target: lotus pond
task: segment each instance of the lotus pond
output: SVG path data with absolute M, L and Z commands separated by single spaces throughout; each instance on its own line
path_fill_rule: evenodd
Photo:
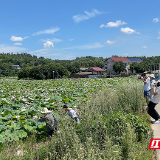
M 39 112 L 43 107 L 47 107 L 48 109 L 53 110 L 54 115 L 61 120 L 64 118 L 59 114 L 58 109 L 60 109 L 62 104 L 66 104 L 70 107 L 74 106 L 78 106 L 80 104 L 89 102 L 89 97 L 96 93 L 105 87 L 109 87 L 114 88 L 118 82 L 119 82 L 124 78 L 115 78 L 113 79 L 68 79 L 46 80 L 27 80 L 5 79 L 1 79 L 0 82 L 0 143 L 4 143 L 6 141 L 16 141 L 23 138 L 27 137 L 33 134 L 40 135 L 45 131 L 45 123 L 37 122 L 38 118 L 43 115 Z

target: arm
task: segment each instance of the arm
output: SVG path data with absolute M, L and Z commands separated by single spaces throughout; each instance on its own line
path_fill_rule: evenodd
M 40 122 L 45 122 L 45 117 L 41 118 L 37 121 Z
M 154 96 L 158 95 L 158 92 L 157 94 L 155 90 L 156 88 L 154 84 L 153 87 Z

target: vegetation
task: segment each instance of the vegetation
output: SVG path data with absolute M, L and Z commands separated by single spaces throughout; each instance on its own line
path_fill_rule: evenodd
M 8 134 L 3 139 L 10 141 L 9 135 L 14 134 L 13 130 L 15 131 L 22 130 L 28 135 L 24 138 L 20 136 L 18 140 L 6 143 L 1 143 L 1 150 L 0 155 L 1 159 L 50 159 L 96 159 L 120 159 L 124 160 L 129 159 L 142 159 L 149 160 L 154 157 L 154 150 L 148 150 L 149 141 L 152 135 L 148 118 L 149 117 L 143 107 L 144 100 L 142 91 L 143 83 L 136 78 L 130 77 L 125 78 L 103 79 L 63 79 L 56 81 L 51 80 L 39 81 L 21 81 L 13 80 L 1 81 L 1 91 L 0 95 L 1 99 L 0 118 L 1 122 L 8 128 L 2 129 L 1 128 L 0 135 L 7 130 L 13 131 Z M 48 109 L 53 109 L 54 114 L 61 120 L 61 126 L 58 133 L 54 135 L 51 141 L 45 140 L 44 135 L 44 124 L 33 125 L 33 122 L 38 123 L 33 120 L 34 115 L 40 116 L 39 110 L 44 107 L 48 107 Z M 64 116 L 64 112 L 61 107 L 64 102 L 70 107 L 74 105 L 78 106 L 82 117 L 81 124 L 73 127 L 71 124 L 69 116 Z M 23 156 L 17 156 L 17 151 L 23 151 Z M 40 129 L 38 125 L 42 125 Z M 16 116 L 19 115 L 19 120 Z M 19 128 L 14 127 L 19 125 Z
M 125 66 L 123 62 L 121 61 L 117 61 L 113 64 L 113 68 L 116 73 L 119 73 L 125 70 Z
M 57 69 L 61 67 L 57 67 L 59 66 L 64 67 L 71 73 L 75 73 L 79 72 L 81 66 L 82 67 L 103 67 L 104 65 L 104 61 L 103 57 L 98 57 L 100 58 L 90 56 L 82 57 L 78 57 L 74 60 L 54 60 L 42 57 L 37 58 L 37 56 L 33 55 L 33 56 L 27 53 L 23 53 L 19 54 L 20 53 L 15 54 L 11 53 L 1 53 L 0 56 L 0 77 L 7 76 L 17 76 L 18 70 L 11 67 L 12 64 L 18 65 L 23 69 L 27 67 L 34 68 L 35 70 L 35 66 L 41 66 L 43 67 L 45 65 L 56 65 Z
M 26 78 L 33 79 L 41 80 L 46 79 L 52 79 L 56 77 L 56 78 L 60 78 L 67 77 L 70 75 L 69 71 L 64 67 L 60 65 L 56 64 L 52 64 L 50 65 L 45 65 L 41 66 L 29 67 L 24 68 L 18 72 L 18 79 Z

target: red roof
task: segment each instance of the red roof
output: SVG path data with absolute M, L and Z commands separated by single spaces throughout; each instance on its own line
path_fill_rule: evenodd
M 110 57 L 110 59 L 112 59 L 114 61 L 131 61 L 127 59 L 122 57 Z
M 96 71 L 106 71 L 98 67 L 89 67 Z

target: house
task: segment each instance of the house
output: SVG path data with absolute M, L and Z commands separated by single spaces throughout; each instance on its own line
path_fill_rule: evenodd
M 11 65 L 11 66 L 16 69 L 20 69 L 22 68 L 18 65 Z
M 78 78 L 101 78 L 101 75 L 104 75 L 102 74 L 106 71 L 98 67 L 90 67 L 88 68 L 80 68 L 80 72 L 75 75 L 72 74 L 71 77 Z
M 139 58 L 131 58 L 117 57 L 111 57 L 107 59 L 106 60 L 104 63 L 104 67 L 108 74 L 109 73 L 116 74 L 114 70 L 113 69 L 113 64 L 117 61 L 122 61 L 126 67 L 126 69 L 127 73 L 130 69 L 130 64 L 134 63 L 132 62 L 140 63 L 144 61 Z
M 130 60 L 127 59 L 122 57 L 112 57 L 108 58 L 104 63 L 104 66 L 108 74 L 109 73 L 116 74 L 114 70 L 113 69 L 113 64 L 117 61 L 122 61 L 125 65 L 127 69 L 128 64 L 129 66 L 130 64 Z
M 91 67 L 87 69 L 88 72 L 92 72 L 92 75 L 102 75 L 105 71 L 105 70 L 98 67 Z

